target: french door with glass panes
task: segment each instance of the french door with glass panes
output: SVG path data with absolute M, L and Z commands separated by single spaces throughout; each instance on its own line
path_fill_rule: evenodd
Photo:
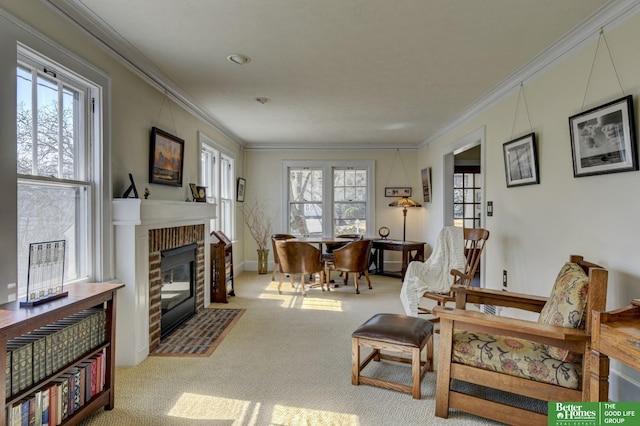
M 482 202 L 480 169 L 474 167 L 456 168 L 454 175 L 454 225 L 466 228 L 479 228 L 481 225 L 481 208 Z

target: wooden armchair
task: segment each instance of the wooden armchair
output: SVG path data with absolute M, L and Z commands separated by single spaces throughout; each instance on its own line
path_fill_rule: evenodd
M 466 262 L 464 272 L 453 268 L 450 272 L 454 277 L 452 288 L 448 293 L 439 293 L 427 292 L 423 294 L 423 298 L 436 301 L 436 306 L 443 306 L 448 302 L 454 302 L 455 298 L 453 286 L 459 285 L 470 287 L 478 268 L 485 245 L 489 237 L 489 231 L 481 228 L 464 228 L 464 247 Z M 419 307 L 420 312 L 431 313 L 431 309 Z M 438 322 L 436 317 L 432 322 Z
M 588 356 L 591 344 L 590 331 L 591 312 L 605 309 L 608 272 L 594 263 L 585 262 L 581 256 L 571 256 L 558 275 L 551 296 L 547 298 L 508 292 L 460 286 L 456 288 L 456 308 L 437 307 L 432 311 L 441 319 L 437 374 L 436 405 L 435 416 L 447 418 L 451 408 L 509 424 L 547 424 L 547 415 L 516 406 L 510 397 L 500 401 L 485 399 L 486 395 L 497 390 L 549 402 L 566 402 L 589 401 L 589 379 Z M 464 309 L 468 303 L 510 307 L 540 313 L 538 322 L 502 317 Z M 460 387 L 465 381 L 467 388 L 480 386 L 480 390 L 473 394 Z

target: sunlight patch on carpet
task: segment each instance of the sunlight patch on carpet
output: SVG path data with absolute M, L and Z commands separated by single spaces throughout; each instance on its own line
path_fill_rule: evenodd
M 215 309 L 209 308 L 203 310 L 191 318 L 162 340 L 160 344 L 150 355 L 157 356 L 186 356 L 207 357 L 211 354 L 242 315 L 246 309 Z
M 169 416 L 187 419 L 200 420 L 216 420 L 233 421 L 229 424 L 247 424 L 242 422 L 251 415 L 251 402 L 247 401 L 190 393 L 183 393 L 168 414 Z
M 275 425 L 312 425 L 316 426 L 327 425 L 347 425 L 356 426 L 360 425 L 359 416 L 349 413 L 343 413 L 321 410 L 316 410 L 300 407 L 293 407 L 289 406 L 275 405 L 273 411 L 272 419 L 270 424 Z

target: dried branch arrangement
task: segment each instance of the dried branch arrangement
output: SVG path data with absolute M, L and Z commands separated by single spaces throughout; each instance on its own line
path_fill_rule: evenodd
M 270 243 L 272 232 L 272 223 L 273 219 L 267 214 L 267 205 L 257 199 L 256 199 L 254 203 L 246 204 L 243 209 L 244 220 L 250 232 L 258 247 L 258 250 L 268 250 L 270 247 Z

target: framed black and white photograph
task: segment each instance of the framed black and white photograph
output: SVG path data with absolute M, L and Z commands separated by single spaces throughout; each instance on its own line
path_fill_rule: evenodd
M 155 127 L 151 131 L 149 170 L 149 183 L 177 186 L 182 186 L 183 174 L 184 150 L 184 140 L 170 134 Z
M 245 196 L 246 180 L 243 178 L 238 178 L 237 183 L 237 194 L 236 201 L 240 202 L 244 202 Z
M 408 187 L 386 187 L 385 190 L 385 197 L 411 197 L 412 192 L 412 188 Z
M 539 171 L 537 155 L 537 148 L 536 144 L 535 133 L 531 133 L 503 144 L 503 152 L 507 187 L 511 187 L 535 184 L 539 184 Z
M 637 151 L 632 95 L 629 95 L 619 99 L 570 117 L 569 121 L 571 140 L 574 177 L 638 170 Z
M 423 200 L 426 204 L 431 202 L 431 168 L 429 167 L 421 170 L 421 175 L 423 190 Z

